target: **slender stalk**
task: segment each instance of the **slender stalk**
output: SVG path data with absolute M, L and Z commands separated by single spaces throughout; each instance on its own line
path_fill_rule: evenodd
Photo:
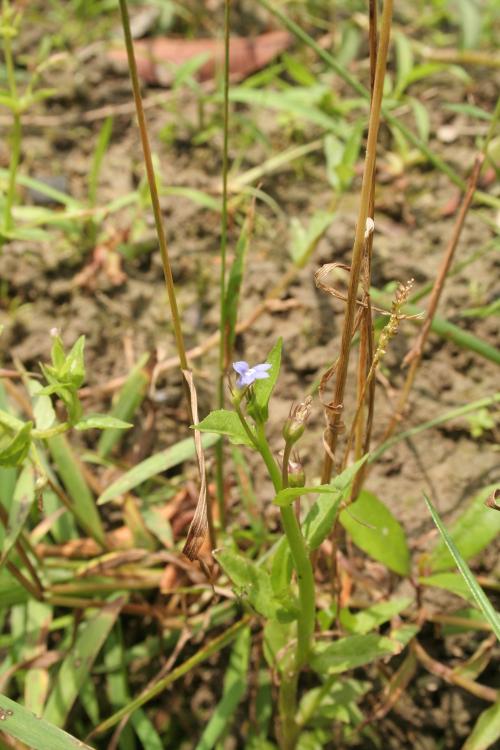
M 298 729 L 296 722 L 298 675 L 307 662 L 310 652 L 314 632 L 315 616 L 315 589 L 314 576 L 308 549 L 292 505 L 280 508 L 282 524 L 289 546 L 297 576 L 300 606 L 297 624 L 297 647 L 293 666 L 281 674 L 279 703 L 281 722 L 282 744 L 283 750 L 292 750 L 295 746 Z M 288 473 L 286 469 L 281 473 L 269 447 L 262 423 L 256 423 L 256 436 L 259 450 L 263 458 L 273 483 L 276 493 L 288 484 Z M 288 465 L 289 450 L 285 446 L 284 464 Z
M 170 306 L 177 351 L 181 369 L 189 370 L 186 354 L 175 290 L 166 237 L 164 229 L 148 134 L 141 95 L 127 5 L 126 0 L 119 0 L 123 28 L 129 68 L 145 164 L 150 191 L 153 210 L 167 292 Z M 190 409 L 190 403 L 189 394 L 187 393 L 188 408 Z
M 225 0 L 224 27 L 224 80 L 223 103 L 223 142 L 221 226 L 220 257 L 220 310 L 219 369 L 217 391 L 218 408 L 224 408 L 224 377 L 228 362 L 226 361 L 230 354 L 227 349 L 226 312 L 226 266 L 228 223 L 228 154 L 229 132 L 229 66 L 230 44 L 230 18 L 231 0 Z M 224 440 L 222 439 L 216 444 L 216 485 L 220 527 L 225 528 L 224 468 Z
M 110 717 L 93 729 L 89 737 L 102 734 L 119 722 L 121 718 L 145 704 L 161 693 L 172 683 L 189 672 L 195 667 L 219 651 L 234 640 L 240 631 L 249 624 L 251 618 L 247 616 L 238 621 L 220 635 L 201 648 L 191 657 L 174 669 L 167 675 L 150 688 L 131 701 Z
M 326 484 L 330 481 L 333 465 L 332 459 L 336 448 L 348 368 L 352 334 L 357 303 L 357 291 L 359 283 L 365 238 L 365 234 L 370 202 L 370 195 L 375 166 L 376 152 L 383 88 L 391 25 L 393 0 L 386 0 L 383 9 L 373 95 L 369 121 L 367 142 L 359 211 L 353 248 L 347 300 L 342 333 L 341 348 L 336 374 L 335 393 L 326 438 L 328 449 L 325 454 L 321 481 Z
M 12 210 L 15 199 L 16 179 L 18 166 L 20 161 L 22 133 L 20 112 L 16 110 L 13 113 L 13 123 L 11 135 L 11 150 L 9 166 L 9 174 L 8 185 L 4 210 L 4 230 L 7 232 L 11 230 L 13 226 Z M 18 96 L 13 57 L 12 50 L 12 40 L 8 28 L 4 34 L 3 43 L 4 55 L 7 79 L 10 97 L 17 102 Z M 3 8 L 5 17 L 10 8 L 8 3 L 4 1 Z
M 129 68 L 147 176 L 149 186 L 165 281 L 170 307 L 177 352 L 181 371 L 189 371 L 188 363 L 177 302 L 174 283 L 161 211 L 153 164 L 152 157 L 141 94 L 127 4 L 126 0 L 119 0 L 122 23 Z M 215 549 L 216 543 L 211 504 L 207 501 L 206 508 L 211 547 Z M 193 415 L 190 389 L 183 372 L 182 379 L 190 421 L 193 422 Z

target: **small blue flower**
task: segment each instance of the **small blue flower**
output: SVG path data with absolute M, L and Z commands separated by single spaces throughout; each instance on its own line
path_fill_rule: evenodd
M 246 361 L 233 362 L 233 368 L 239 376 L 236 382 L 237 388 L 243 388 L 249 386 L 257 380 L 265 379 L 269 377 L 268 369 L 271 369 L 272 365 L 268 363 L 258 364 L 251 368 Z

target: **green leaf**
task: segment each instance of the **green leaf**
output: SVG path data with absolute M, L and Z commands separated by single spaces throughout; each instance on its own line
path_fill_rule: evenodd
M 357 634 L 365 634 L 376 628 L 404 610 L 409 607 L 413 600 L 408 597 L 406 597 L 379 603 L 353 614 L 347 609 L 340 610 L 340 624 L 348 631 Z
M 461 750 L 486 750 L 494 744 L 500 737 L 500 700 L 499 700 L 480 714 L 473 728 L 471 733 L 463 746 Z
M 500 618 L 479 585 L 463 557 L 442 522 L 436 510 L 430 500 L 424 495 L 425 501 L 434 521 L 444 540 L 465 582 L 476 602 L 493 629 L 498 640 L 500 640 Z
M 0 466 L 9 467 L 13 467 L 21 465 L 27 457 L 31 443 L 31 433 L 33 426 L 33 422 L 29 421 L 23 424 L 14 435 L 7 429 L 3 428 L 0 421 Z
M 480 39 L 482 21 L 480 5 L 473 0 L 458 0 L 459 12 L 458 16 L 460 21 L 461 29 L 461 46 L 465 49 L 473 49 L 478 47 Z
M 246 627 L 238 635 L 233 646 L 228 666 L 225 672 L 222 698 L 214 710 L 206 727 L 197 745 L 195 750 L 212 750 L 223 733 L 228 731 L 235 720 L 235 712 L 247 689 L 247 675 L 249 663 L 251 639 L 250 627 Z
M 34 750 L 74 750 L 78 748 L 82 750 L 92 750 L 92 748 L 50 723 L 34 715 L 33 713 L 4 695 L 0 695 L 0 714 L 2 718 L 1 731 L 7 735 L 16 738 Z
M 314 213 L 306 226 L 296 217 L 292 217 L 290 221 L 290 255 L 295 265 L 300 268 L 304 267 L 321 238 L 333 221 L 335 216 L 335 212 L 330 212 L 319 210 Z
M 93 413 L 95 414 L 86 414 L 82 419 L 74 425 L 74 429 L 81 431 L 92 429 L 98 429 L 102 430 L 109 429 L 117 429 L 121 430 L 133 427 L 132 423 L 125 422 L 110 415 Z
M 479 492 L 464 512 L 451 527 L 448 531 L 449 535 L 462 557 L 467 560 L 479 553 L 491 543 L 500 534 L 500 513 L 486 506 L 485 502 L 491 493 L 496 489 L 497 485 L 489 485 Z M 430 563 L 433 572 L 454 568 L 455 562 L 444 539 L 440 539 L 432 553 Z
M 271 395 L 278 378 L 280 369 L 283 340 L 280 337 L 265 361 L 273 366 L 268 372 L 269 377 L 255 382 L 253 386 L 253 394 L 252 399 L 248 407 L 248 413 L 259 421 L 266 422 L 268 418 L 268 406 Z
M 31 509 L 35 496 L 35 491 L 34 470 L 31 464 L 26 464 L 20 474 L 16 484 L 12 504 L 10 510 L 8 523 L 4 540 L 0 565 L 4 563 L 17 540 L 25 524 Z
M 89 678 L 91 669 L 98 654 L 116 621 L 122 607 L 125 602 L 125 597 L 120 597 L 106 604 L 93 619 L 82 624 L 75 642 L 61 665 L 53 685 L 44 714 L 44 719 L 58 726 L 64 725 L 67 717 L 83 685 Z
M 56 418 L 56 414 L 50 398 L 46 395 L 39 393 L 43 390 L 40 383 L 32 379 L 28 379 L 28 388 L 33 404 L 33 413 L 35 421 L 36 429 L 41 430 L 46 430 L 50 428 L 55 424 Z
M 429 138 L 431 124 L 429 114 L 427 108 L 417 99 L 413 97 L 409 97 L 408 102 L 412 108 L 420 139 L 425 143 L 427 143 Z
M 414 66 L 414 58 L 410 41 L 402 32 L 396 32 L 394 35 L 394 40 L 396 51 L 396 64 L 397 74 L 395 95 L 398 96 L 404 89 L 404 82 L 410 74 Z
M 220 409 L 209 413 L 199 424 L 193 426 L 193 428 L 203 432 L 208 432 L 227 436 L 233 444 L 243 444 L 251 447 L 255 447 L 246 432 L 236 412 L 231 411 L 224 409 Z
M 422 576 L 418 578 L 418 582 L 424 585 L 441 588 L 446 590 L 468 601 L 474 602 L 474 599 L 465 582 L 459 574 L 450 572 L 442 572 L 429 576 Z
M 151 456 L 138 464 L 110 485 L 98 499 L 97 504 L 100 505 L 108 502 L 130 491 L 154 476 L 182 463 L 195 455 L 195 447 L 193 438 L 188 438 L 179 442 L 166 450 Z M 217 436 L 202 436 L 202 446 L 205 450 L 215 444 L 219 440 Z
M 400 649 L 399 645 L 388 638 L 374 634 L 348 636 L 329 644 L 321 643 L 316 644 L 313 655 L 310 660 L 310 665 L 312 669 L 320 674 L 337 674 L 374 661 L 385 656 L 397 653 Z
M 264 568 L 258 566 L 252 561 L 232 551 L 221 549 L 213 553 L 215 557 L 238 590 L 240 595 L 245 597 L 255 610 L 268 619 L 276 618 L 278 606 L 274 597 L 269 574 Z
M 385 565 L 391 570 L 403 576 L 410 575 L 410 556 L 405 534 L 403 528 L 384 504 L 375 495 L 363 490 L 356 501 L 347 509 L 340 514 L 340 521 L 351 537 L 355 544 L 372 557 Z

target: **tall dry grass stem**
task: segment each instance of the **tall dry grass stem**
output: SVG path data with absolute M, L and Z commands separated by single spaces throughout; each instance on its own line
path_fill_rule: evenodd
M 328 483 L 331 477 L 335 452 L 341 423 L 341 418 L 355 316 L 357 305 L 357 294 L 362 266 L 365 238 L 376 159 L 376 152 L 385 74 L 391 27 L 393 4 L 393 0 L 385 0 L 381 19 L 380 38 L 378 49 L 372 102 L 370 112 L 365 160 L 357 224 L 353 248 L 348 290 L 348 294 L 343 325 L 340 352 L 335 374 L 336 379 L 334 397 L 327 412 L 328 427 L 325 437 L 325 454 L 321 482 Z

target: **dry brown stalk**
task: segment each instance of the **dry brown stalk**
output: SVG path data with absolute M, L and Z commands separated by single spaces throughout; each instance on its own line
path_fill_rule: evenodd
M 421 362 L 423 352 L 440 299 L 444 286 L 463 228 L 467 214 L 473 199 L 485 154 L 481 153 L 476 157 L 466 190 L 452 233 L 441 262 L 429 301 L 425 321 L 417 339 L 403 361 L 403 365 L 411 364 L 395 411 L 383 437 L 382 443 L 390 437 L 401 420 L 407 400 L 415 379 L 416 373 Z
M 410 644 L 410 648 L 413 652 L 418 660 L 428 671 L 447 682 L 460 687 L 484 701 L 495 703 L 498 698 L 498 692 L 492 688 L 480 684 L 462 675 L 456 674 L 453 669 L 432 658 L 415 638 Z
M 321 483 L 329 483 L 332 471 L 345 390 L 352 337 L 354 328 L 358 289 L 364 252 L 365 234 L 370 205 L 370 197 L 375 167 L 376 152 L 384 81 L 391 26 L 393 1 L 386 0 L 383 9 L 372 102 L 369 120 L 367 142 L 359 211 L 352 254 L 351 270 L 349 279 L 348 298 L 345 311 L 340 352 L 337 369 L 334 398 L 325 414 L 328 424 L 325 455 Z

